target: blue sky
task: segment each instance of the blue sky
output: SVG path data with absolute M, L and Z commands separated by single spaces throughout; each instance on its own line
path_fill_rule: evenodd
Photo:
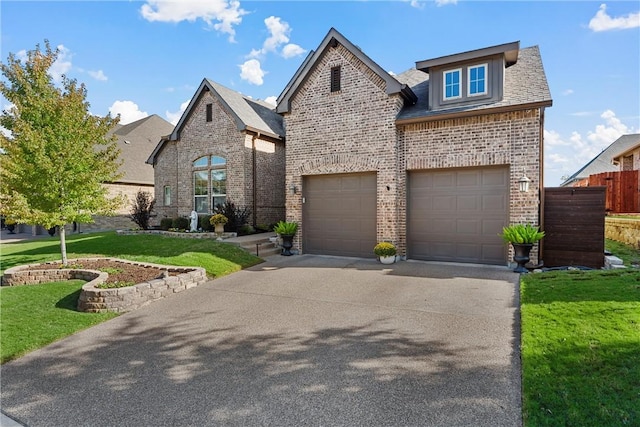
M 518 40 L 522 47 L 539 45 L 554 104 L 546 112 L 545 135 L 545 186 L 558 186 L 563 176 L 572 174 L 621 135 L 640 132 L 640 6 L 637 1 L 593 2 L 561 1 L 502 1 L 490 2 L 455 0 L 421 1 L 234 1 L 224 0 L 158 1 L 0 1 L 1 35 L 0 52 L 3 63 L 11 52 L 19 56 L 47 40 L 62 51 L 51 75 L 64 74 L 86 84 L 92 114 L 121 114 L 121 123 L 127 123 L 153 113 L 175 123 L 201 81 L 206 77 L 254 98 L 272 100 L 279 95 L 308 52 L 315 49 L 333 26 L 386 70 L 400 74 L 418 61 Z M 7 108 L 7 100 L 0 99 L 2 108 Z

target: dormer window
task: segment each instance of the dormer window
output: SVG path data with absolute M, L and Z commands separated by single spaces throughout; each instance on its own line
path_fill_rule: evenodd
M 472 66 L 468 67 L 468 96 L 472 96 L 483 95 L 487 94 L 487 86 L 486 82 L 487 72 L 487 64 L 480 64 L 482 65 Z
M 455 69 L 455 70 L 444 71 L 444 99 L 447 100 L 456 99 L 461 97 L 461 77 L 462 69 Z

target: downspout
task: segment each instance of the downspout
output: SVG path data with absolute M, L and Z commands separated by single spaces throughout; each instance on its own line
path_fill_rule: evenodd
M 539 139 L 540 143 L 539 158 L 540 171 L 539 175 L 539 204 L 538 217 L 539 229 L 544 231 L 544 213 L 545 205 L 544 201 L 545 195 L 543 178 L 544 176 L 544 119 L 545 107 L 540 107 L 540 130 Z M 544 239 L 539 241 L 538 265 L 544 260 Z
M 256 139 L 260 137 L 260 133 L 252 135 L 252 194 L 253 214 L 253 218 L 252 225 L 255 229 L 257 225 L 257 175 L 256 177 L 257 171 L 256 144 Z

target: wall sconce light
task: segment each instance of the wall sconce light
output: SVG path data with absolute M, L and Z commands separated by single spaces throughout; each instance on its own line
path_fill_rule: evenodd
M 529 191 L 529 187 L 531 180 L 525 175 L 523 175 L 518 181 L 519 187 L 519 191 L 522 192 L 527 192 Z
M 291 187 L 290 185 L 289 189 L 291 193 L 292 194 L 296 194 L 298 189 L 297 188 L 295 185 L 296 184 L 291 184 Z

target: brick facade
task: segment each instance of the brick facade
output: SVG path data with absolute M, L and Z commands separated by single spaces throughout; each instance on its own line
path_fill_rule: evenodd
M 166 141 L 163 148 L 156 157 L 155 172 L 155 195 L 157 202 L 155 223 L 159 223 L 162 218 L 181 216 L 187 217 L 194 208 L 193 180 L 193 161 L 204 156 L 218 156 L 226 159 L 227 182 L 227 199 L 239 206 L 249 206 L 253 214 L 250 221 L 259 224 L 270 224 L 284 218 L 284 142 L 252 132 L 239 131 L 233 119 L 219 100 L 208 91 L 204 91 L 192 109 L 180 132 L 180 139 L 176 141 Z M 164 206 L 164 186 L 171 188 L 171 204 Z M 212 104 L 212 121 L 206 122 L 206 104 Z M 254 181 L 257 189 L 254 201 Z

